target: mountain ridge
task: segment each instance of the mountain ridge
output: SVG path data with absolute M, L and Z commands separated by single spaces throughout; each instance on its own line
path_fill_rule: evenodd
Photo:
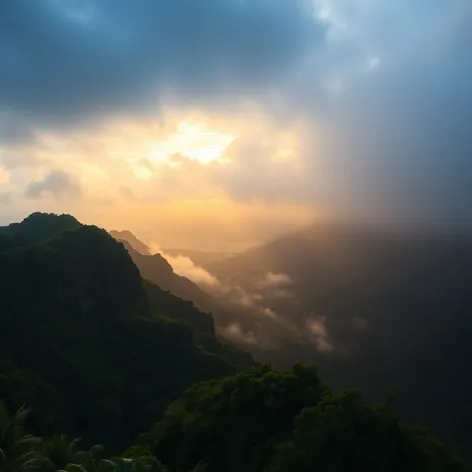
M 144 254 L 136 249 L 135 245 L 138 247 L 148 247 L 129 232 L 128 239 L 118 239 L 125 247 L 128 251 L 133 261 L 140 271 L 143 278 L 150 281 L 163 289 L 172 293 L 179 297 L 192 302 L 200 309 L 210 313 L 217 308 L 210 296 L 203 289 L 186 277 L 176 274 L 170 263 L 160 254 Z M 119 236 L 124 237 L 123 232 Z M 111 232 L 112 235 L 117 233 Z
M 118 450 L 133 440 L 136 435 L 146 430 L 164 411 L 167 404 L 196 382 L 230 375 L 254 363 L 250 356 L 222 343 L 215 337 L 212 316 L 201 312 L 191 304 L 143 280 L 125 247 L 112 238 L 106 231 L 93 226 L 85 226 L 67 217 L 37 214 L 16 225 L 0 228 L 0 283 L 2 290 L 0 301 L 0 331 L 7 334 L 0 345 L 0 394 L 11 408 L 18 409 L 25 398 L 33 410 L 29 424 L 35 434 L 56 434 L 64 431 L 82 437 L 86 445 L 105 439 L 111 450 Z

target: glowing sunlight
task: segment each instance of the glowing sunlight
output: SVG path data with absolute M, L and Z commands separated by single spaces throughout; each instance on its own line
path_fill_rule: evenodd
M 193 122 L 183 121 L 178 124 L 175 132 L 171 134 L 165 139 L 157 141 L 152 144 L 152 151 L 146 156 L 150 161 L 156 163 L 167 163 L 178 167 L 179 163 L 168 159 L 174 155 L 179 154 L 191 160 L 195 160 L 202 164 L 206 165 L 214 161 L 218 161 L 222 163 L 228 161 L 222 155 L 225 149 L 238 137 L 213 131 L 205 124 L 200 122 Z

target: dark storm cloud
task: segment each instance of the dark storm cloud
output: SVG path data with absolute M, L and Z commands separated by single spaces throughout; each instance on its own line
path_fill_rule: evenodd
M 367 212 L 398 214 L 410 218 L 443 224 L 472 224 L 470 205 L 472 198 L 472 143 L 470 132 L 472 117 L 472 94 L 469 87 L 472 82 L 472 54 L 464 47 L 465 35 L 472 41 L 472 36 L 464 25 L 472 20 L 472 8 L 463 9 L 464 18 L 458 18 L 437 38 L 432 30 L 430 46 L 416 45 L 417 49 L 394 67 L 382 69 L 369 80 L 354 85 L 342 102 L 333 107 L 331 119 L 335 124 L 340 139 L 332 142 L 329 150 L 334 162 L 345 163 L 346 174 L 338 173 L 338 184 L 349 192 Z
M 27 119 L 53 120 L 57 123 L 119 111 L 149 109 L 155 111 L 163 94 L 173 95 L 175 100 L 226 100 L 229 95 L 244 95 L 276 84 L 304 53 L 323 42 L 324 27 L 315 23 L 295 0 L 139 0 L 103 0 L 78 2 L 69 0 L 4 0 L 0 5 L 0 108 L 13 111 Z
M 251 143 L 240 151 L 242 160 L 232 168 L 219 169 L 216 178 L 224 184 L 233 198 L 242 201 L 257 199 L 273 202 L 290 199 L 294 202 L 313 204 L 338 217 L 358 219 L 401 221 L 409 224 L 451 226 L 472 226 L 472 142 L 470 128 L 472 121 L 472 54 L 469 46 L 472 42 L 472 4 L 468 2 L 385 2 L 377 11 L 367 7 L 371 2 L 339 0 L 331 3 L 346 6 L 348 12 L 346 21 L 355 34 L 331 41 L 316 64 L 316 70 L 308 70 L 286 92 L 285 106 L 274 110 L 280 118 L 303 116 L 312 122 L 312 131 L 305 134 L 300 155 L 303 166 L 299 171 L 293 166 L 275 166 L 268 158 L 268 153 L 257 149 L 258 144 Z M 340 80 L 340 91 L 323 90 L 323 79 Z M 378 56 L 378 68 L 369 71 L 368 62 L 370 55 Z
M 207 110 L 213 106 L 221 106 L 227 116 L 248 98 L 255 98 L 279 129 L 287 129 L 300 120 L 306 124 L 300 137 L 299 163 L 272 163 L 274 148 L 263 143 L 259 136 L 242 136 L 230 149 L 232 163 L 226 166 L 208 166 L 209 177 L 234 199 L 246 203 L 255 199 L 271 203 L 306 204 L 343 217 L 379 219 L 396 217 L 416 222 L 470 222 L 470 203 L 472 199 L 472 142 L 469 129 L 472 122 L 472 50 L 472 3 L 468 0 L 395 0 L 312 0 L 328 12 L 321 23 L 310 18 L 296 0 L 34 0 L 5 0 L 0 3 L 0 115 L 0 138 L 3 144 L 34 139 L 35 126 L 57 127 L 73 123 L 79 133 L 95 127 L 94 119 L 121 113 L 132 119 L 134 113 L 157 112 L 160 104 L 173 108 L 182 105 Z M 3 164 L 12 169 L 13 154 L 10 149 L 3 157 Z
M 76 179 L 65 172 L 58 170 L 49 173 L 47 176 L 40 180 L 31 183 L 26 190 L 26 196 L 30 198 L 38 198 L 48 194 L 56 198 L 69 197 L 74 197 L 80 195 L 81 191 L 79 183 L 75 180 Z
M 35 138 L 35 134 L 33 128 L 27 123 L 17 117 L 12 113 L 0 113 L 0 141 L 1 145 L 15 146 L 15 145 L 20 143 L 22 144 L 34 142 Z

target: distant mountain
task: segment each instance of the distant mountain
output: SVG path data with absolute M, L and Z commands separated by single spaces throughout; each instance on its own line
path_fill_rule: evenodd
M 125 241 L 118 239 L 127 249 L 134 262 L 139 269 L 143 278 L 175 295 L 191 302 L 200 310 L 212 314 L 216 322 L 216 331 L 220 339 L 232 342 L 231 335 L 225 328 L 232 325 L 235 319 L 247 319 L 252 320 L 260 313 L 245 302 L 244 295 L 239 295 L 237 286 L 235 293 L 228 293 L 227 289 L 231 287 L 223 287 L 224 290 L 214 292 L 210 295 L 189 279 L 175 273 L 168 261 L 161 254 L 147 255 L 143 254 L 136 250 L 135 247 L 148 247 L 131 233 L 127 231 L 122 233 L 113 232 L 109 234 L 128 237 Z M 222 259 L 212 257 L 213 262 Z M 189 250 L 188 256 L 193 253 Z
M 174 257 L 185 257 L 191 259 L 196 265 L 204 268 L 210 264 L 226 260 L 236 256 L 236 253 L 210 252 L 202 251 L 186 249 L 163 249 L 163 252 L 168 255 Z
M 215 335 L 212 317 L 177 297 L 142 279 L 127 250 L 105 231 L 93 226 L 84 226 L 68 215 L 53 215 L 33 214 L 21 223 L 0 228 L 0 331 L 3 335 L 0 345 L 0 395 L 12 409 L 26 403 L 33 408 L 30 426 L 33 432 L 40 435 L 66 432 L 83 438 L 85 444 L 92 444 L 105 438 L 112 451 L 118 451 L 159 418 L 168 403 L 197 381 L 229 375 L 253 363 L 250 356 L 219 341 Z
M 235 253 L 211 252 L 186 249 L 165 249 L 161 250 L 168 256 L 177 257 L 182 256 L 190 259 L 197 265 L 203 267 L 214 262 L 221 261 L 232 257 L 236 255 Z M 151 256 L 152 254 L 151 249 L 146 244 L 140 240 L 131 232 L 127 230 L 119 231 L 113 230 L 109 232 L 111 236 L 120 241 L 126 241 L 134 250 L 143 255 Z
M 125 241 L 136 251 L 141 254 L 146 255 L 151 255 L 150 248 L 137 238 L 134 234 L 126 230 L 122 231 L 110 230 L 110 235 L 117 240 L 121 241 Z
M 472 412 L 466 399 L 472 396 L 472 374 L 465 366 L 472 354 L 472 235 L 463 233 L 437 233 L 377 230 L 370 228 L 335 225 L 316 225 L 284 236 L 227 260 L 206 265 L 206 269 L 224 283 L 243 287 L 249 294 L 264 294 L 265 302 L 277 316 L 262 318 L 240 318 L 238 331 L 232 339 L 249 349 L 257 358 L 280 365 L 288 365 L 296 360 L 316 362 L 327 381 L 339 387 L 356 386 L 375 398 L 390 392 L 398 393 L 402 412 L 410 419 L 425 424 L 446 438 L 465 447 L 472 439 L 468 425 L 472 420 Z M 277 280 L 286 280 L 281 276 L 269 278 L 274 284 L 263 293 L 260 284 L 268 274 L 284 274 L 291 283 L 283 288 L 288 297 L 277 297 Z M 260 343 L 272 339 L 272 347 L 262 348 Z

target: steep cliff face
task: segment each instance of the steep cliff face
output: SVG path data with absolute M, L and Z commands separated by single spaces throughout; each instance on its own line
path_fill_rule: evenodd
M 251 364 L 251 357 L 221 344 L 215 336 L 212 317 L 185 301 L 142 279 L 126 248 L 103 230 L 93 226 L 84 226 L 68 215 L 63 216 L 35 214 L 21 223 L 0 229 L 0 331 L 3 335 L 0 345 L 0 394 L 10 407 L 18 408 L 25 402 L 33 409 L 30 426 L 35 434 L 45 435 L 65 432 L 83 438 L 84 444 L 92 444 L 105 438 L 109 447 L 118 452 L 163 413 L 165 406 L 195 382 L 228 375 Z M 170 266 L 156 257 L 163 270 L 172 273 Z
M 200 310 L 210 313 L 220 312 L 220 309 L 210 295 L 209 295 L 196 284 L 187 278 L 176 274 L 170 264 L 162 255 L 158 254 L 151 255 L 140 252 L 136 247 L 147 247 L 130 232 L 122 232 L 118 234 L 122 236 L 127 236 L 128 239 L 118 239 L 125 247 L 128 251 L 132 259 L 140 271 L 142 277 L 158 286 L 164 290 L 168 291 L 177 296 L 193 302 Z M 110 234 L 116 236 L 117 232 L 112 231 Z

